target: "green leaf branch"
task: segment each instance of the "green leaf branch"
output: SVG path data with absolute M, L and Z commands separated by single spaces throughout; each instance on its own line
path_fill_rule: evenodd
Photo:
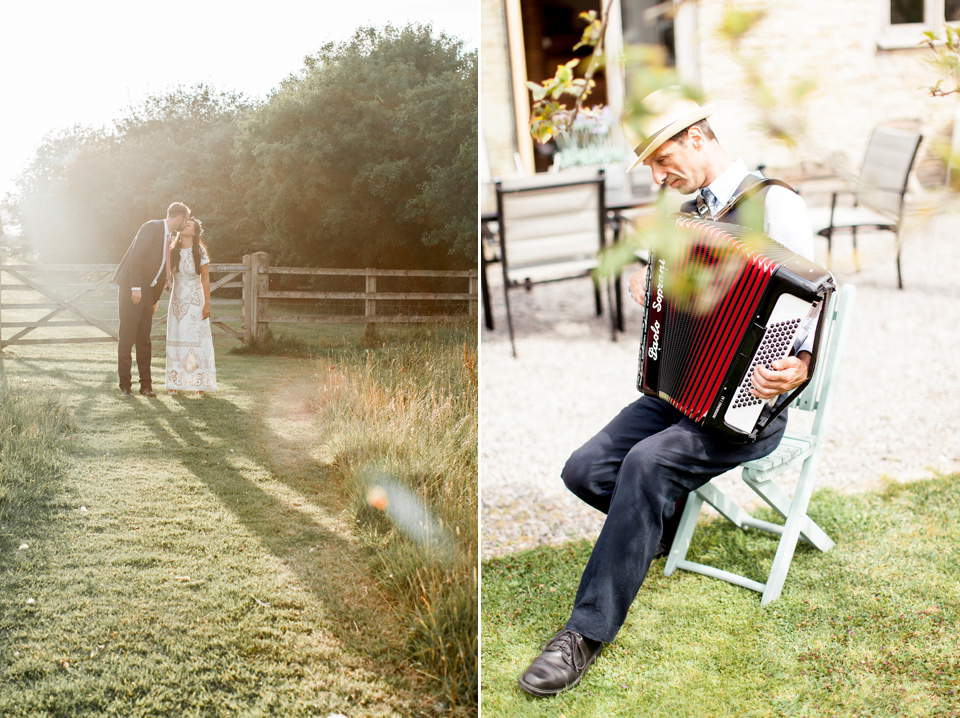
M 931 96 L 943 97 L 956 93 L 960 93 L 960 28 L 945 25 L 945 38 L 941 41 L 937 35 L 932 31 L 924 33 L 926 39 L 920 45 L 926 45 L 932 50 L 933 56 L 927 58 L 930 63 L 946 75 L 928 88 Z M 944 89 L 943 82 L 952 81 L 953 85 L 952 89 Z
M 545 143 L 563 132 L 570 131 L 578 115 L 598 115 L 601 107 L 585 108 L 585 102 L 595 87 L 594 74 L 604 66 L 603 41 L 613 0 L 609 0 L 601 16 L 594 10 L 581 13 L 579 17 L 587 23 L 580 40 L 573 48 L 592 47 L 593 51 L 584 65 L 585 69 L 582 77 L 578 77 L 573 70 L 580 65 L 580 59 L 576 58 L 558 67 L 554 76 L 538 83 L 528 81 L 526 85 L 530 89 L 534 101 L 531 112 L 531 134 L 538 143 Z M 572 99 L 572 108 L 560 101 L 567 95 Z

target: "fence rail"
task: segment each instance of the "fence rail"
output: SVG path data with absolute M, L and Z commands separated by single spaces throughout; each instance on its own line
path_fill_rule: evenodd
M 478 317 L 478 271 L 454 271 L 270 267 L 267 253 L 245 255 L 243 263 L 210 263 L 212 325 L 246 343 L 267 338 L 270 323 L 346 323 L 382 324 L 439 322 Z M 117 287 L 109 283 L 117 265 L 0 264 L 0 349 L 10 345 L 103 342 L 117 340 Z M 166 311 L 154 318 L 154 330 L 166 323 Z M 77 336 L 65 330 L 86 328 L 86 336 Z M 55 336 L 37 336 L 52 329 Z

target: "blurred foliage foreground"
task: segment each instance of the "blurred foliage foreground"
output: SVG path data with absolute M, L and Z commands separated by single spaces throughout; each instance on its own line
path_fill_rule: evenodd
M 468 268 L 476 265 L 475 216 L 477 163 L 477 52 L 465 52 L 462 42 L 418 24 L 401 28 L 362 28 L 348 42 L 326 44 L 260 102 L 202 85 L 152 97 L 105 129 L 74 127 L 47 136 L 3 203 L 42 261 L 117 263 L 142 222 L 161 217 L 171 201 L 183 201 L 203 222 L 213 261 L 239 261 L 246 252 L 267 251 L 276 265 Z

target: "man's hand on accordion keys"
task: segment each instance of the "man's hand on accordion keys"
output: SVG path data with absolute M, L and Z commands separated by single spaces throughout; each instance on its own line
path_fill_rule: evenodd
M 810 352 L 802 351 L 795 356 L 791 356 L 775 361 L 771 364 L 772 370 L 761 365 L 756 368 L 753 377 L 753 395 L 765 400 L 770 399 L 795 389 L 807 380 L 811 356 Z

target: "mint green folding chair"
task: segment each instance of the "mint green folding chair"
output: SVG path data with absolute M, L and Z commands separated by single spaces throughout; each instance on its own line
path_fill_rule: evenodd
M 742 479 L 772 508 L 785 520 L 783 524 L 759 520 L 725 496 L 715 485 L 716 478 L 689 495 L 665 568 L 665 575 L 670 575 L 678 568 L 720 579 L 762 593 L 761 606 L 770 603 L 780 596 L 798 540 L 803 539 L 825 553 L 834 546 L 834 541 L 806 514 L 813 491 L 849 327 L 849 318 L 855 295 L 855 286 L 847 285 L 832 297 L 821 347 L 821 359 L 809 384 L 790 406 L 790 410 L 812 412 L 814 416 L 810 433 L 797 433 L 788 429 L 777 449 L 766 457 L 742 464 L 736 471 L 742 471 Z M 720 569 L 686 559 L 700 510 L 705 501 L 741 529 L 755 528 L 779 535 L 780 539 L 767 580 L 763 583 Z M 795 466 L 801 466 L 800 476 L 792 499 L 772 481 Z

